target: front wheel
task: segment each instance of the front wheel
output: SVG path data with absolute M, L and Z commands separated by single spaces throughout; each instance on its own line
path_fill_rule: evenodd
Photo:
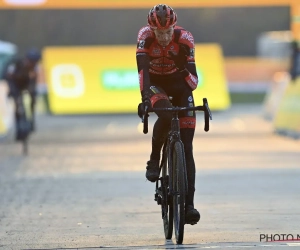
M 161 179 L 162 185 L 162 207 L 161 205 L 162 212 L 163 222 L 165 237 L 166 239 L 170 239 L 172 238 L 173 228 L 173 210 L 172 197 L 169 192 L 169 172 L 168 174 L 169 169 L 167 160 L 165 157 L 164 163 L 162 167 L 162 181 Z
M 173 192 L 173 209 L 174 227 L 176 239 L 177 244 L 182 244 L 183 240 L 184 233 L 185 217 L 185 196 L 186 192 L 185 187 L 186 186 L 185 179 L 185 171 L 184 173 L 185 166 L 184 149 L 182 143 L 178 141 L 179 142 L 175 142 L 172 153 L 172 170 L 173 176 L 172 180 Z
M 23 147 L 23 154 L 26 155 L 28 154 L 28 141 L 31 129 L 31 124 L 28 120 L 27 121 L 25 116 L 22 116 L 18 122 L 18 126 L 17 129 L 18 129 L 17 133 L 19 138 L 21 139 Z

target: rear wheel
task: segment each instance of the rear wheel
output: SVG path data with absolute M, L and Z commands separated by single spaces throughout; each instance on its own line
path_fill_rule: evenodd
M 185 192 L 186 194 L 185 187 L 185 177 L 184 173 L 185 165 L 184 150 L 183 146 L 181 142 L 175 142 L 173 149 L 172 156 L 172 170 L 173 176 L 172 180 L 173 188 L 173 207 L 174 227 L 176 239 L 177 244 L 182 244 L 183 240 L 184 233 L 185 217 Z
M 165 159 L 164 163 L 162 167 L 162 204 L 161 209 L 162 207 L 162 213 L 164 229 L 165 237 L 166 239 L 170 239 L 172 238 L 173 228 L 173 210 L 172 197 L 169 193 L 169 174 L 168 170 L 169 170 L 167 163 L 167 157 L 165 157 Z
M 23 153 L 24 155 L 28 155 L 28 137 L 27 137 L 22 140 L 23 148 Z
M 20 119 L 18 129 L 19 130 L 18 133 L 21 139 L 22 143 L 23 150 L 23 154 L 26 155 L 28 154 L 28 141 L 31 129 L 31 123 L 27 120 L 25 116 L 22 116 Z

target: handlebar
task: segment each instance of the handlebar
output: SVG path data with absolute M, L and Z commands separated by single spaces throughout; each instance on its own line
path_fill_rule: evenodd
M 196 110 L 200 111 L 204 111 L 204 121 L 205 119 L 204 131 L 208 132 L 209 130 L 209 120 L 212 120 L 212 115 L 208 105 L 207 98 L 203 98 L 203 104 L 202 106 L 188 107 L 182 107 L 162 108 L 152 108 L 146 105 L 145 107 L 144 114 L 142 118 L 143 126 L 143 133 L 146 134 L 148 133 L 148 120 L 149 114 L 150 112 L 161 111 L 170 112 L 189 111 L 196 111 Z

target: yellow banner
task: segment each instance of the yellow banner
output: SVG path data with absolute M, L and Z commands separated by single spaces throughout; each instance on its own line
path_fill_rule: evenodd
M 43 65 L 45 70 L 48 87 L 50 111 L 56 114 L 95 113 L 108 113 L 137 112 L 137 104 L 141 102 L 135 53 L 136 48 L 133 44 L 128 46 L 108 46 L 86 47 L 48 47 L 43 50 Z M 208 44 L 206 45 L 196 44 L 196 60 L 199 77 L 199 86 L 194 92 L 196 104 L 201 105 L 203 97 L 207 97 L 212 110 L 222 110 L 228 108 L 230 104 L 230 100 L 225 77 L 222 52 L 219 46 L 215 44 Z
M 300 136 L 300 101 L 299 103 L 300 97 L 300 77 L 295 81 L 291 82 L 286 90 L 282 99 L 277 113 L 274 121 L 275 129 L 280 132 L 287 134 Z
M 130 0 L 109 0 L 111 1 L 103 0 L 0 0 L 0 8 L 70 8 L 127 8 L 145 8 L 149 9 L 153 6 L 159 3 L 159 2 L 151 0 L 146 1 Z M 208 7 L 215 7 L 238 6 L 260 6 L 289 5 L 293 3 L 297 3 L 298 0 L 225 0 L 174 0 L 169 3 L 173 8 Z

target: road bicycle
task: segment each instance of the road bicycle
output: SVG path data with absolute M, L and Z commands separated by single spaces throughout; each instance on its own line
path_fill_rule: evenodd
M 204 117 L 205 123 L 204 128 L 205 132 L 209 131 L 209 120 L 212 120 L 212 115 L 208 105 L 207 99 L 203 97 L 203 106 L 187 107 L 156 108 L 146 107 L 142 117 L 143 127 L 143 133 L 148 134 L 148 113 L 157 111 L 172 112 L 172 119 L 170 129 L 162 150 L 162 158 L 160 164 L 160 176 L 156 183 L 154 199 L 161 208 L 165 238 L 170 240 L 172 237 L 174 227 L 176 242 L 178 244 L 182 244 L 184 235 L 185 215 L 185 199 L 187 192 L 187 177 L 184 147 L 180 137 L 180 128 L 178 114 L 181 111 L 204 111 Z
M 27 111 L 24 104 L 24 95 L 28 94 L 26 92 L 25 94 L 22 90 L 22 93 L 16 97 L 15 103 L 16 107 L 16 111 L 18 118 L 16 122 L 16 127 L 18 136 L 18 140 L 21 141 L 22 145 L 22 150 L 24 155 L 28 155 L 28 142 L 29 136 L 32 130 L 32 125 L 29 119 L 28 109 Z

